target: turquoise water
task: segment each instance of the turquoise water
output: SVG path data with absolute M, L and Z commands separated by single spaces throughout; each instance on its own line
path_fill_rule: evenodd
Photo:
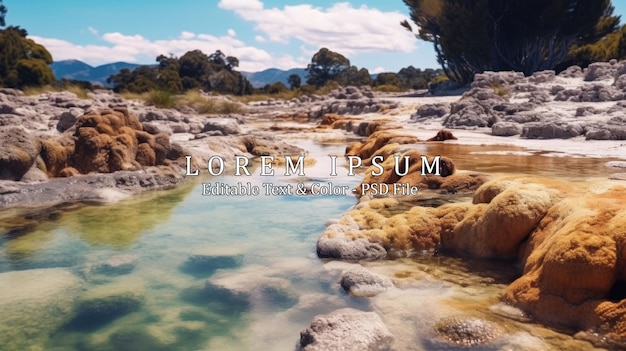
M 202 196 L 202 184 L 198 181 L 175 190 L 146 195 L 134 200 L 106 206 L 85 206 L 48 212 L 30 220 L 15 220 L 4 228 L 5 234 L 0 237 L 0 272 L 19 271 L 62 267 L 84 280 L 76 294 L 77 301 L 84 301 L 87 296 L 112 294 L 116 296 L 100 304 L 83 305 L 58 328 L 50 327 L 49 335 L 28 334 L 17 325 L 4 335 L 0 327 L 0 338 L 10 339 L 16 349 L 50 350 L 290 350 L 294 348 L 300 331 L 308 326 L 315 315 L 356 304 L 339 291 L 337 279 L 325 271 L 315 252 L 315 242 L 329 219 L 338 217 L 356 202 L 354 196 L 258 196 L 252 197 Z M 328 177 L 326 160 L 328 153 L 341 153 L 341 146 L 317 147 L 318 165 L 307 170 L 307 177 L 303 179 L 276 176 L 271 178 L 254 176 L 244 179 L 256 185 L 266 182 L 282 185 L 316 181 L 354 186 L 358 179 Z M 130 257 L 134 268 L 129 272 L 105 274 L 93 268 L 120 255 Z M 242 177 L 224 176 L 203 181 L 236 184 Z M 8 344 L 8 340 L 0 340 L 0 344 Z M 32 318 L 50 318 L 44 315 Z

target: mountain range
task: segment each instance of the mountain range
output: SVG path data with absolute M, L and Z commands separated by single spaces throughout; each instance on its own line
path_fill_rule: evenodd
M 64 60 L 53 62 L 50 66 L 54 74 L 57 79 L 68 79 L 86 81 L 107 87 L 111 86 L 106 81 L 109 76 L 117 73 L 124 68 L 133 69 L 141 65 L 123 62 L 117 62 L 94 67 L 88 64 L 78 60 Z M 272 83 L 281 82 L 288 87 L 287 79 L 292 74 L 298 74 L 304 83 L 307 75 L 306 69 L 300 68 L 296 68 L 288 70 L 283 70 L 274 68 L 270 68 L 259 72 L 241 72 L 251 83 L 256 89 Z

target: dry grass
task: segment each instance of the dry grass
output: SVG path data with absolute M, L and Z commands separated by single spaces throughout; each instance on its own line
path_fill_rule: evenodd
M 191 108 L 201 114 L 221 114 L 240 113 L 244 112 L 243 108 L 236 102 L 223 99 L 204 96 L 196 91 L 190 91 L 179 97 L 177 102 L 177 106 L 186 106 Z
M 405 91 L 401 88 L 397 86 L 388 84 L 386 84 L 384 85 L 376 86 L 372 88 L 373 91 L 382 92 L 393 93 L 397 93 Z
M 507 99 L 511 96 L 511 92 L 509 88 L 509 87 L 499 84 L 494 84 L 490 86 L 490 87 L 496 95 L 497 95 L 503 98 Z
M 46 93 L 67 91 L 75 94 L 78 98 L 83 99 L 90 99 L 89 94 L 88 96 L 89 91 L 83 88 L 76 85 L 68 85 L 62 88 L 49 85 L 38 87 L 27 87 L 23 89 L 24 94 L 28 96 L 40 95 Z

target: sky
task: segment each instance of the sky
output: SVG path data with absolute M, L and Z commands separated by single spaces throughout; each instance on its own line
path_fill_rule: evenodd
M 351 1 L 315 0 L 115 0 L 100 1 L 70 0 L 57 1 L 42 0 L 3 0 L 8 12 L 6 18 L 7 25 L 18 25 L 28 31 L 29 37 L 47 48 L 55 61 L 77 59 L 94 66 L 120 61 L 152 65 L 159 54 L 181 56 L 188 51 L 198 49 L 208 54 L 220 50 L 229 56 L 238 57 L 241 71 L 257 72 L 268 68 L 305 68 L 314 53 L 323 47 L 344 54 L 357 68 L 366 67 L 371 73 L 394 72 L 410 65 L 419 68 L 438 68 L 432 44 L 416 39 L 414 35 L 399 25 L 402 20 L 409 19 L 408 9 L 401 0 Z M 626 14 L 626 0 L 612 0 L 618 15 Z

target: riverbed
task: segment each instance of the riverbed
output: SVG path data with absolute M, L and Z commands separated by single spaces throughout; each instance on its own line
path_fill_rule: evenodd
M 432 325 L 436 320 L 459 315 L 475 316 L 496 323 L 508 337 L 491 345 L 487 349 L 584 350 L 593 349 L 589 343 L 571 338 L 567 330 L 556 332 L 520 318 L 515 320 L 498 301 L 500 293 L 520 272 L 513 262 L 472 261 L 456 257 L 425 255 L 388 261 L 361 262 L 368 269 L 393 278 L 397 287 L 370 299 L 349 297 L 338 284 L 341 271 L 357 263 L 326 262 L 317 258 L 315 244 L 325 225 L 357 203 L 352 193 L 339 196 L 284 194 L 249 196 L 202 196 L 203 182 L 234 184 L 244 181 L 262 187 L 265 182 L 280 186 L 331 182 L 336 185 L 353 187 L 359 183 L 359 177 L 348 177 L 344 171 L 330 177 L 330 155 L 338 155 L 340 160 L 346 144 L 296 141 L 316 163 L 306 167 L 306 176 L 285 176 L 263 177 L 256 172 L 246 178 L 231 176 L 193 179 L 177 189 L 146 194 L 112 205 L 74 204 L 46 210 L 25 212 L 11 209 L 0 214 L 0 272 L 70 272 L 81 281 L 75 292 L 77 302 L 94 291 L 123 287 L 137 297 L 138 304 L 124 313 L 95 313 L 90 320 L 81 317 L 80 310 L 71 310 L 64 324 L 45 336 L 22 325 L 3 326 L 0 330 L 0 344 L 17 345 L 14 349 L 53 350 L 293 350 L 302 330 L 309 326 L 314 316 L 345 307 L 377 311 L 396 338 L 394 350 L 437 350 L 442 346 L 433 341 Z M 423 152 L 451 157 L 460 169 L 493 174 L 521 174 L 546 176 L 580 182 L 606 177 L 608 159 L 560 157 L 515 147 L 447 144 L 422 144 Z M 128 270 L 111 274 L 96 269 L 109 260 L 121 257 L 130 262 Z M 2 287 L 19 291 L 20 285 Z M 48 318 L 43 314 L 31 318 Z

